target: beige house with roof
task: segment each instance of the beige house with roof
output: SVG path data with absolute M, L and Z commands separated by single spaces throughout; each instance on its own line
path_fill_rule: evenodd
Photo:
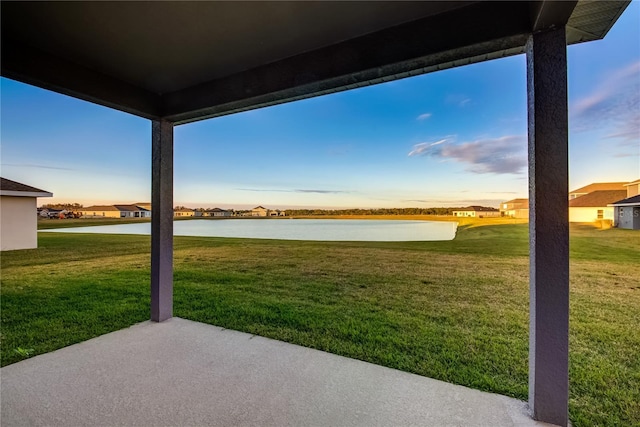
M 53 197 L 52 193 L 14 181 L 3 178 L 0 178 L 0 250 L 2 251 L 37 248 L 37 197 Z
M 625 190 L 626 182 L 610 182 L 606 183 L 593 183 L 575 190 L 569 193 L 569 201 L 574 199 L 591 193 L 597 191 L 606 191 L 621 190 Z
M 517 198 L 501 203 L 500 208 L 500 215 L 504 217 L 519 218 L 529 218 L 529 200 L 526 198 Z
M 460 217 L 471 217 L 475 218 L 496 217 L 500 217 L 500 211 L 494 208 L 479 206 L 470 206 L 465 208 L 461 208 L 453 211 L 453 216 Z
M 151 217 L 151 211 L 136 205 L 96 205 L 80 209 L 79 212 L 84 218 L 146 218 Z
M 610 204 L 622 199 L 626 196 L 626 191 L 623 189 L 619 190 L 604 190 L 594 191 L 569 200 L 569 222 L 594 222 L 600 220 L 605 220 L 614 221 L 614 208 Z
M 184 208 L 180 208 L 178 209 L 174 209 L 174 216 L 177 217 L 191 217 L 195 216 L 195 211 L 194 209 Z
M 95 205 L 80 209 L 79 211 L 83 218 L 103 217 L 110 218 L 120 218 L 120 212 L 115 206 L 111 205 Z
M 269 210 L 261 206 L 257 206 L 251 210 L 251 215 L 249 216 L 256 217 L 264 217 L 268 216 L 269 212 Z
M 583 187 L 574 190 L 569 193 L 569 222 L 593 222 L 603 220 L 614 221 L 614 208 L 610 204 L 625 198 L 627 193 L 626 186 L 627 182 L 606 182 L 602 183 L 593 183 Z

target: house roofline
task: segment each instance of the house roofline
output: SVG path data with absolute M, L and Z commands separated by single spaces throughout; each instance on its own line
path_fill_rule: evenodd
M 52 197 L 53 194 L 49 192 L 38 192 L 22 191 L 4 190 L 0 190 L 0 196 L 23 197 Z
M 618 203 L 608 204 L 607 207 L 640 207 L 640 202 L 637 202 L 633 203 Z

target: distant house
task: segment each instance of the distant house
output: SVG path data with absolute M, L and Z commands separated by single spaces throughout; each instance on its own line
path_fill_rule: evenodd
M 120 204 L 116 205 L 98 205 L 90 206 L 85 208 L 79 209 L 79 213 L 85 218 L 146 218 L 151 216 L 151 211 L 139 206 L 132 204 L 133 205 L 125 204 Z
M 120 211 L 113 205 L 93 205 L 79 210 L 82 216 L 86 218 L 100 217 L 113 218 L 120 218 Z
M 610 182 L 606 183 L 593 183 L 575 190 L 571 191 L 569 194 L 569 201 L 574 199 L 591 193 L 597 191 L 606 191 L 621 190 L 625 190 L 625 186 L 626 182 Z
M 624 185 L 626 188 L 626 198 L 612 203 L 610 206 L 614 208 L 614 226 L 619 228 L 640 230 L 640 179 Z
M 37 248 L 37 197 L 53 197 L 52 193 L 14 181 L 3 178 L 0 178 L 0 250 L 5 251 L 12 250 Z
M 251 215 L 249 216 L 256 217 L 264 217 L 268 216 L 269 210 L 261 206 L 257 206 L 251 210 Z
M 581 195 L 569 200 L 569 222 L 594 222 L 600 220 L 614 220 L 614 208 L 610 205 L 615 202 L 624 199 L 626 195 L 625 189 L 621 186 L 624 189 L 618 190 L 600 190 L 591 192 L 585 195 Z
M 177 208 L 179 209 L 174 209 L 174 216 L 177 217 L 191 217 L 195 216 L 195 211 L 194 209 L 184 208 Z
M 120 218 L 127 218 L 131 217 L 138 218 L 151 217 L 151 212 L 150 210 L 137 205 L 113 205 L 120 210 Z
M 473 217 L 477 218 L 492 217 L 500 217 L 500 211 L 494 208 L 479 206 L 470 206 L 465 208 L 461 208 L 453 211 L 453 215 L 457 217 Z
M 220 209 L 221 208 L 214 208 L 207 211 L 208 216 L 215 217 L 229 217 L 233 216 L 233 211 Z
M 147 209 L 145 210 L 151 211 L 151 203 L 149 202 L 137 202 L 139 203 L 134 203 L 134 205 L 139 207 L 142 208 Z
M 529 200 L 526 198 L 517 198 L 500 204 L 500 212 L 501 216 L 507 217 L 518 218 L 529 218 Z

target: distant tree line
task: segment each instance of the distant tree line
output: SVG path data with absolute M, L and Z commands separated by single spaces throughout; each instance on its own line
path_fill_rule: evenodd
M 453 207 L 438 207 L 434 208 L 388 208 L 366 209 L 338 209 L 334 210 L 328 209 L 288 209 L 285 211 L 287 216 L 311 216 L 356 215 L 452 215 L 454 210 L 458 210 L 461 208 Z
M 83 208 L 83 205 L 78 203 L 52 203 L 48 204 L 44 204 L 40 207 L 50 209 L 62 210 L 75 211 L 80 209 Z

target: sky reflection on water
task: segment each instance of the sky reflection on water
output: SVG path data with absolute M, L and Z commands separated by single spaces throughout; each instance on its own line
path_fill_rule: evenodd
M 442 222 L 399 220 L 344 220 L 322 219 L 235 219 L 215 220 L 201 219 L 203 220 L 174 221 L 174 235 L 179 236 L 220 237 L 320 241 L 438 241 L 451 240 L 456 236 L 457 222 Z M 46 232 L 150 235 L 151 223 L 138 223 L 45 230 L 40 230 Z

